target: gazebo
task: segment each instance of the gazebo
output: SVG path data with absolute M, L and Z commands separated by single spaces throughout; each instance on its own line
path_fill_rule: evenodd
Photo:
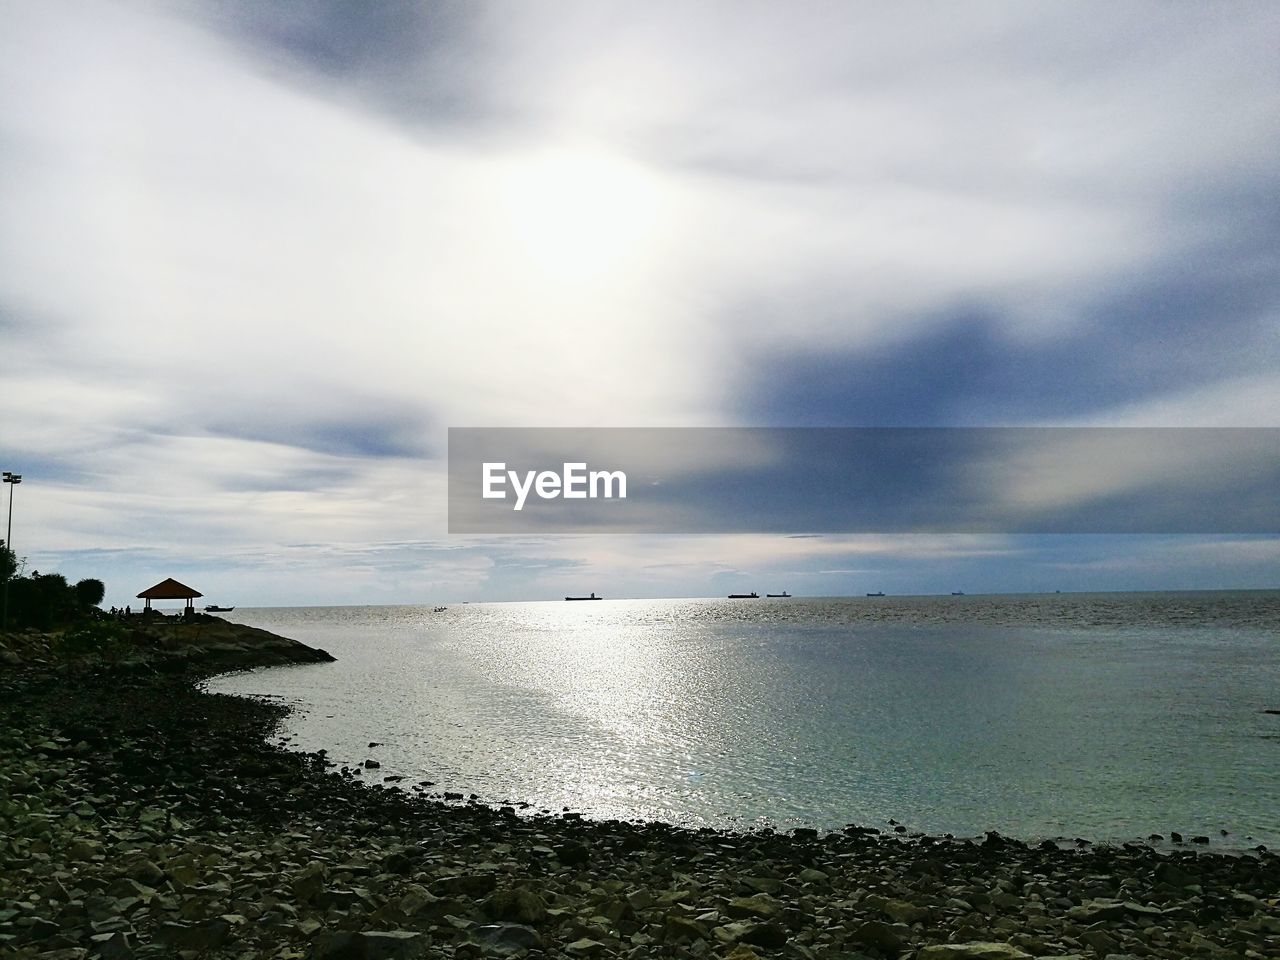
M 194 611 L 193 599 L 204 596 L 201 593 L 171 578 L 168 578 L 139 593 L 136 597 L 145 600 L 145 610 L 150 610 L 152 600 L 172 600 L 181 599 L 186 601 L 184 611 Z

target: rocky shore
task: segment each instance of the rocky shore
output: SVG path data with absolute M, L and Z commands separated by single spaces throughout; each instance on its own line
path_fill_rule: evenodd
M 955 960 L 1036 957 L 1280 957 L 1280 858 L 1263 851 L 1240 856 L 1120 847 L 1033 847 L 990 834 L 983 843 L 904 838 L 853 827 L 840 834 L 688 831 L 661 825 L 518 816 L 514 809 L 445 804 L 331 769 L 324 756 L 288 752 L 267 743 L 283 707 L 199 691 L 198 680 L 214 671 L 263 663 L 312 662 L 329 656 L 283 639 L 209 618 L 185 627 L 163 622 L 106 656 L 69 660 L 58 638 L 4 637 L 0 684 L 0 953 L 20 958 L 182 958 L 641 957 Z

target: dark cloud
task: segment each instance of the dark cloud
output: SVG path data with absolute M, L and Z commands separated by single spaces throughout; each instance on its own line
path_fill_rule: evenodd
M 275 414 L 265 411 L 255 418 L 210 422 L 205 430 L 213 436 L 280 444 L 319 453 L 341 456 L 377 458 L 388 457 L 410 457 L 429 458 L 438 454 L 438 447 L 431 442 L 428 426 L 421 417 L 411 413 L 395 414 L 353 414 L 348 417 L 307 419 L 291 413 Z
M 1009 335 L 1020 319 L 1002 310 L 962 308 L 927 320 L 915 336 L 887 345 L 774 344 L 768 351 L 745 350 L 749 357 L 739 395 L 745 421 L 763 425 L 948 425 L 1055 421 L 1101 414 L 1118 406 L 1205 386 L 1242 375 L 1265 374 L 1280 365 L 1280 331 L 1274 319 L 1280 307 L 1280 234 L 1271 218 L 1255 211 L 1256 227 L 1165 259 L 1087 300 L 1076 317 L 1051 336 L 1021 339 Z
M 351 3 L 344 0 L 310 0 L 304 3 L 261 3 L 254 0 L 221 0 L 213 4 L 198 4 L 193 10 L 226 36 L 264 60 L 299 70 L 315 79 L 358 95 L 370 107 L 411 123 L 424 125 L 480 122 L 493 107 L 483 85 L 485 36 L 481 28 L 486 17 L 481 5 L 455 0 L 382 0 L 372 3 Z

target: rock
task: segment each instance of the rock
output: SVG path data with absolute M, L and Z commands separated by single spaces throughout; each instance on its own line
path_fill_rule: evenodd
M 815 868 L 805 868 L 798 874 L 798 878 L 802 883 L 817 884 L 819 885 L 824 884 L 829 880 L 829 875 L 823 871 Z
M 207 951 L 222 946 L 230 937 L 231 925 L 220 917 L 192 924 L 169 922 L 162 923 L 155 933 L 155 940 L 181 950 Z
M 1131 916 L 1142 916 L 1154 918 L 1165 916 L 1164 911 L 1160 908 L 1146 905 L 1130 901 L 1124 901 L 1122 905 L 1126 913 Z
M 652 893 L 646 889 L 640 889 L 627 894 L 626 899 L 627 903 L 633 910 L 638 911 L 646 909 L 654 903 L 654 899 Z
M 56 936 L 62 931 L 60 925 L 47 919 L 36 917 L 26 928 L 26 936 L 33 941 L 46 940 Z
M 761 893 L 749 897 L 735 899 L 726 906 L 725 910 L 730 916 L 741 919 L 746 918 L 755 918 L 767 920 L 777 918 L 782 910 L 782 905 L 770 895 Z
M 314 899 L 317 905 L 327 909 L 336 908 L 345 912 L 363 899 L 357 891 L 350 889 L 324 889 Z
M 888 917 L 896 922 L 909 924 L 928 920 L 930 913 L 929 909 L 901 900 L 889 900 L 884 903 L 881 909 Z
M 416 915 L 432 904 L 439 903 L 441 899 L 419 885 L 414 884 L 409 886 L 397 904 L 400 911 L 407 916 L 411 917 Z
M 1171 862 L 1161 862 L 1156 866 L 1154 874 L 1157 881 L 1179 888 L 1184 888 L 1195 883 L 1195 878 Z
M 565 946 L 563 951 L 570 956 L 579 957 L 589 957 L 597 955 L 606 949 L 606 945 L 601 942 L 587 938 L 582 938 Z
M 868 920 L 854 927 L 850 932 L 851 938 L 857 943 L 872 947 L 879 951 L 892 954 L 898 952 L 903 944 L 903 938 L 901 932 L 890 925 L 881 921 L 873 920 Z
M 1124 903 L 1116 900 L 1090 900 L 1067 911 L 1067 916 L 1074 921 L 1085 924 L 1090 924 L 1102 921 L 1114 921 L 1122 919 L 1126 912 Z
M 431 938 L 423 933 L 415 931 L 396 930 L 392 931 L 333 932 L 320 934 L 317 938 L 312 956 L 315 960 L 410 960 L 424 956 L 431 945 Z
M 181 887 L 192 886 L 200 881 L 200 873 L 194 866 L 187 864 L 182 864 L 167 867 L 169 878 Z
M 524 887 L 516 887 L 497 891 L 482 904 L 482 910 L 490 919 L 514 922 L 520 924 L 541 924 L 547 917 L 546 904 L 538 894 Z
M 712 931 L 713 938 L 722 943 L 731 944 L 739 942 L 746 933 L 751 929 L 751 925 L 744 921 L 737 921 L 715 927 Z
M 126 932 L 132 932 L 133 928 L 129 921 L 123 917 L 114 917 L 101 921 L 91 921 L 90 926 L 95 934 L 110 934 L 121 931 Z
M 778 924 L 773 922 L 765 922 L 751 925 L 749 929 L 742 935 L 741 940 L 746 943 L 767 948 L 780 948 L 786 945 L 788 938 L 786 931 Z
M 925 946 L 916 953 L 916 960 L 1031 960 L 1032 956 L 1011 944 L 986 941 L 972 941 L 974 942 Z
M 152 860 L 138 860 L 127 869 L 126 876 L 150 887 L 158 887 L 165 879 L 165 874 Z
M 1119 946 L 1119 942 L 1115 937 L 1103 930 L 1097 929 L 1090 929 L 1079 935 L 1078 939 L 1100 954 L 1111 954 L 1116 952 Z
M 575 841 L 569 841 L 554 848 L 556 857 L 561 863 L 567 866 L 573 866 L 587 863 L 591 858 L 590 850 L 583 844 Z
M 322 925 L 319 921 L 313 918 L 307 918 L 297 923 L 296 930 L 305 938 L 309 938 L 321 929 Z
M 475 941 L 495 948 L 497 952 L 506 953 L 542 948 L 541 938 L 536 930 L 524 925 L 504 923 L 478 927 L 471 933 Z
M 481 897 L 493 892 L 497 885 L 497 877 L 492 873 L 478 873 L 463 875 L 453 875 L 440 878 L 428 885 L 430 892 L 435 895 L 449 897 Z
M 307 868 L 291 882 L 291 890 L 297 899 L 305 902 L 315 898 L 325 887 L 325 881 L 323 868 Z
M 134 953 L 125 933 L 121 931 L 95 934 L 90 937 L 90 952 L 92 956 L 101 960 L 133 960 Z
M 675 914 L 667 914 L 663 924 L 663 939 L 669 942 L 676 942 L 684 940 L 694 941 L 706 939 L 707 931 L 702 924 L 694 920 Z
M 85 862 L 103 854 L 103 848 L 100 843 L 83 839 L 78 839 L 69 844 L 66 849 L 66 857 L 73 862 Z

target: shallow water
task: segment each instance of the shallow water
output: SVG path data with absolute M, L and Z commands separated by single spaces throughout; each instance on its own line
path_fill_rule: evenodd
M 548 809 L 572 808 L 589 815 L 719 826 L 884 824 L 889 817 L 930 833 L 976 834 L 988 829 L 1026 838 L 1063 835 L 1122 841 L 1175 830 L 1212 836 L 1215 846 L 1280 845 L 1280 719 L 1262 710 L 1280 708 L 1280 592 L 755 600 L 657 600 L 459 605 L 437 614 L 428 606 L 240 609 L 229 617 L 326 648 L 339 659 L 335 664 L 274 668 L 215 679 L 212 690 L 283 697 L 297 708 L 282 732 L 303 750 L 325 749 L 343 764 L 376 757 L 382 775 L 401 775 L 492 801 L 525 800 Z

